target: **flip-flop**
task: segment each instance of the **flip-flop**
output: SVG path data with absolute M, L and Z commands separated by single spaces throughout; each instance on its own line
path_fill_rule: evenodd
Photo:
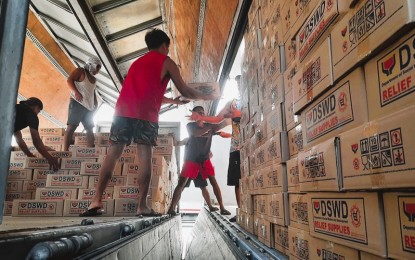
M 136 216 L 141 217 L 160 217 L 163 215 L 160 213 L 156 212 L 153 210 L 150 211 L 152 212 L 146 213 L 136 214 Z
M 84 212 L 79 214 L 80 217 L 88 217 L 99 216 L 103 214 L 103 211 L 101 207 L 93 207 L 95 208 L 88 209 L 88 210 Z
M 231 215 L 231 214 L 228 210 L 224 209 L 222 210 L 220 210 L 220 214 L 223 215 Z
M 219 210 L 219 208 L 215 207 L 213 207 L 209 209 L 210 212 L 214 212 Z

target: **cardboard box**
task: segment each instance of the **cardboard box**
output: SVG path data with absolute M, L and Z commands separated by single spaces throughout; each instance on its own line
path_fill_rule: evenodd
M 289 193 L 294 192 L 298 192 L 300 191 L 299 178 L 299 174 L 298 159 L 299 158 L 295 157 L 286 162 L 287 182 L 287 190 Z
M 113 198 L 116 199 L 138 199 L 139 197 L 139 190 L 138 186 L 114 186 L 114 193 Z
M 413 44 L 415 40 L 415 31 L 411 31 L 380 54 L 368 62 L 365 66 L 365 73 L 367 85 L 368 99 L 369 120 L 374 120 L 407 107 L 415 103 L 415 80 L 413 74 L 413 69 L 415 64 L 415 60 L 413 54 L 415 50 Z
M 96 190 L 94 189 L 79 189 L 78 194 L 78 199 L 81 200 L 90 200 L 95 196 L 96 192 Z M 104 191 L 102 195 L 102 199 L 113 199 L 114 188 L 112 187 L 107 187 Z
M 336 244 L 330 241 L 320 239 L 310 236 L 310 259 L 359 259 L 359 251 L 351 248 Z
M 61 144 L 49 144 L 51 145 L 46 145 L 53 150 L 57 151 L 58 152 L 62 150 L 63 145 Z M 39 157 L 41 156 L 39 152 Z
M 311 259 L 310 256 L 310 232 L 299 229 L 289 226 L 288 229 L 289 241 L 290 253 L 290 257 L 291 259 L 291 255 L 294 259 L 299 259 L 306 260 Z
M 269 222 L 280 225 L 288 225 L 289 221 L 288 197 L 288 194 L 285 192 L 278 192 L 280 193 L 276 193 L 269 195 L 265 195 L 267 196 L 268 210 L 267 214 L 267 218 L 266 218 Z
M 82 175 L 99 175 L 100 170 L 102 166 L 102 163 L 88 162 L 81 162 L 81 166 L 80 173 Z M 114 169 L 113 174 L 114 175 L 121 175 L 122 165 L 121 163 L 117 162 Z
M 126 181 L 126 180 L 125 176 L 113 176 L 109 181 L 107 187 L 122 186 L 124 186 Z M 98 183 L 99 176 L 89 176 L 89 183 L 88 188 L 93 189 L 91 188 L 95 188 L 97 183 Z
M 405 25 L 414 21 L 414 14 L 415 4 L 413 1 L 401 0 L 390 1 L 386 0 L 372 0 L 370 1 L 360 1 L 334 26 L 330 36 L 332 51 L 334 80 L 336 80 L 363 61 L 375 53 L 390 38 L 394 35 Z
M 11 201 L 19 199 L 27 200 L 32 199 L 32 193 L 30 192 L 7 192 L 5 196 L 5 200 L 7 201 Z
M 304 141 L 304 147 L 306 147 L 324 141 L 337 135 L 342 132 L 349 130 L 366 123 L 368 119 L 367 108 L 365 82 L 362 68 L 358 68 L 337 84 L 333 88 L 312 103 L 301 113 L 302 119 L 302 125 Z
M 7 186 L 6 191 L 9 192 L 22 192 L 23 188 L 23 180 L 10 180 L 12 181 L 7 181 Z
M 52 170 L 36 169 L 34 169 L 33 174 L 33 180 L 46 180 L 48 175 L 52 174 L 59 175 L 68 175 L 68 170 L 60 170 L 56 171 Z
M 173 146 L 173 137 L 169 135 L 158 135 L 157 140 L 157 145 L 164 146 Z
M 109 141 L 110 133 L 95 133 L 96 137 L 95 141 L 97 145 L 101 146 L 105 146 L 109 144 Z
M 7 180 L 11 181 L 14 180 L 31 180 L 33 176 L 32 171 L 31 169 L 21 169 L 19 170 L 10 170 L 8 171 L 8 175 Z
M 42 158 L 28 157 L 24 162 L 24 168 L 39 169 L 49 169 L 50 166 L 47 159 Z
M 64 203 L 63 212 L 63 216 L 68 217 L 78 217 L 79 215 L 87 210 L 91 202 L 90 200 L 65 200 Z M 100 216 L 113 216 L 114 214 L 114 200 L 108 199 L 109 200 L 104 200 L 102 201 L 103 205 L 103 214 Z
M 354 193 L 309 193 L 309 208 L 310 234 L 315 237 L 356 249 L 366 251 L 377 255 L 386 257 L 386 245 L 383 213 L 381 204 L 377 193 L 371 193 L 358 192 Z
M 63 158 L 71 158 L 73 156 L 71 151 L 60 151 L 56 150 L 58 151 L 48 151 L 48 152 L 52 157 Z
M 365 189 L 396 188 L 407 187 L 412 189 L 415 185 L 415 177 L 414 173 L 415 161 L 411 159 L 415 156 L 414 142 L 412 138 L 415 131 L 415 125 L 413 121 L 415 115 L 415 111 L 414 107 L 409 107 L 398 112 L 371 122 L 340 135 L 343 184 L 344 190 Z
M 168 164 L 165 158 L 165 156 L 157 155 L 153 155 L 152 160 L 151 158 L 152 162 L 152 165 L 154 165 L 167 166 Z
M 277 192 L 283 192 L 287 191 L 287 179 L 286 166 L 283 164 L 273 163 L 269 166 L 265 167 L 264 173 L 265 185 L 268 191 L 267 193 L 269 194 Z
M 294 194 L 290 193 L 289 195 L 288 193 L 289 209 L 289 216 L 290 216 L 289 220 L 289 225 L 293 227 L 307 231 L 309 231 L 310 230 L 309 225 L 309 219 L 308 214 L 309 202 L 307 194 Z
M 256 178 L 256 187 L 258 191 L 258 194 L 265 194 L 267 193 L 265 189 L 266 187 L 266 172 L 264 170 L 260 169 L 261 170 L 257 170 L 255 174 Z
M 44 144 L 44 145 L 48 146 L 49 145 L 62 145 L 64 142 L 64 137 L 62 136 L 44 136 L 43 138 L 42 136 L 42 140 Z
M 66 169 L 71 170 L 76 169 L 80 170 L 82 161 L 83 162 L 96 162 L 96 159 L 88 158 L 63 158 L 61 161 L 61 169 Z
M 15 161 L 13 162 L 20 161 L 25 161 L 27 157 L 28 158 L 24 152 L 22 151 L 13 151 L 11 152 L 10 161 Z
M 249 233 L 254 234 L 254 215 L 249 213 L 245 215 L 245 225 L 244 225 L 246 229 Z
M 166 155 L 164 154 L 168 155 L 173 153 L 173 146 L 171 145 L 163 146 L 159 145 L 161 146 L 154 146 L 153 149 L 153 154 L 156 155 Z
M 27 216 L 31 217 L 38 216 L 62 216 L 63 210 L 63 201 L 56 201 L 34 200 L 13 200 L 12 217 L 23 216 Z
M 328 88 L 333 85 L 332 66 L 330 57 L 329 38 L 323 40 L 321 45 L 312 52 L 300 65 L 298 71 L 292 79 L 293 81 L 293 110 L 294 114 L 298 114 L 302 110 L 317 97 L 323 93 Z M 322 0 L 326 2 L 330 0 Z
M 49 174 L 51 175 L 47 175 L 46 184 L 47 187 L 56 187 L 77 188 L 86 188 L 88 185 L 88 177 L 86 176 L 81 176 L 63 175 L 59 175 Z
M 288 145 L 287 132 L 282 132 L 278 134 L 273 136 L 266 141 L 265 146 L 265 160 L 268 161 L 272 161 L 275 163 L 279 163 L 287 161 L 289 158 Z
M 298 154 L 298 152 L 303 151 L 304 145 L 304 139 L 302 127 L 302 123 L 293 128 L 289 131 L 288 132 L 288 139 L 289 153 L 291 158 L 292 158 Z
M 10 216 L 12 215 L 13 201 L 5 201 L 4 204 L 3 212 L 3 216 Z
M 294 2 L 294 0 L 286 0 L 285 4 L 282 7 L 281 11 L 282 23 L 283 39 L 284 43 L 293 38 L 292 36 L 296 34 L 292 34 L 291 30 L 290 30 L 292 25 L 291 23 L 292 21 L 291 16 L 291 12 L 290 8 L 291 2 Z
M 314 191 L 339 191 L 341 187 L 340 165 L 337 164 L 336 147 L 335 142 L 339 142 L 337 138 L 332 138 L 298 153 L 299 179 L 301 192 Z
M 283 125 L 282 127 L 283 121 L 281 110 L 281 106 L 279 104 L 275 109 L 270 112 L 270 113 L 266 118 L 266 125 L 267 129 L 266 132 L 268 136 L 273 136 L 277 134 L 283 130 Z
M 129 186 L 135 186 L 137 187 L 139 183 L 140 178 L 140 174 L 127 174 L 129 175 L 125 175 L 126 179 L 126 185 Z
M 296 37 L 298 48 L 299 55 L 298 56 L 300 61 L 303 61 L 307 55 L 311 50 L 318 42 L 321 37 L 324 37 L 326 31 L 334 22 L 338 16 L 342 16 L 348 11 L 351 0 L 320 0 L 318 5 L 314 8 L 310 15 L 300 29 Z
M 68 170 L 67 169 L 68 173 L 67 175 L 71 175 L 76 176 L 81 175 L 81 173 L 80 169 L 71 169 L 73 170 Z
M 23 170 L 25 165 L 25 161 L 11 161 L 9 164 L 9 170 Z
M 56 200 L 73 199 L 77 199 L 77 195 L 78 191 L 77 189 L 53 188 L 39 188 L 37 189 L 36 190 L 35 199 L 40 200 Z
M 293 35 L 290 33 L 287 40 L 284 45 L 284 54 L 286 67 L 288 68 L 292 65 L 291 64 L 296 62 L 297 60 L 298 62 L 298 44 L 296 40 L 291 37 L 295 35 Z
M 35 192 L 37 188 L 42 188 L 46 186 L 46 180 L 37 180 L 29 181 L 31 180 L 26 180 L 24 181 L 23 182 L 23 187 L 22 191 L 25 192 Z
M 88 141 L 86 135 L 78 135 L 80 136 L 75 136 L 75 140 L 74 144 L 76 145 L 80 145 L 84 146 L 88 145 Z
M 138 205 L 138 201 L 135 199 L 114 199 L 115 203 L 114 212 L 114 216 L 130 216 L 132 217 L 136 215 L 137 213 Z
M 271 234 L 273 234 L 273 230 L 271 230 L 271 222 L 265 219 L 261 219 L 259 220 L 258 233 L 258 240 L 262 243 L 269 247 L 271 247 Z
M 388 257 L 399 259 L 414 259 L 415 255 L 415 193 L 395 192 L 387 192 L 383 194 L 385 218 L 388 253 Z
M 39 128 L 39 135 L 43 137 L 50 136 L 62 136 L 64 135 L 65 129 L 63 128 Z
M 274 225 L 273 227 L 274 235 L 274 245 L 275 249 L 282 253 L 286 255 L 289 255 L 289 242 L 288 227 L 278 225 Z
M 264 92 L 265 96 L 262 101 L 261 105 L 263 108 L 263 113 L 266 115 L 277 109 L 281 109 L 281 103 L 285 101 L 285 91 L 284 84 L 283 80 L 284 80 L 283 74 L 280 74 L 276 79 L 272 80 L 270 84 L 266 85 L 265 94 Z
M 72 148 L 70 149 L 72 152 L 74 158 L 97 158 L 101 155 L 105 155 L 106 153 L 106 147 L 83 147 L 79 148 Z

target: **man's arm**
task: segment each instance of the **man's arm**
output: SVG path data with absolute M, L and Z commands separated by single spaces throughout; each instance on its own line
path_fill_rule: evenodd
M 33 128 L 30 128 L 30 132 L 32 137 L 33 143 L 37 150 L 43 157 L 47 159 L 49 163 L 53 170 L 55 170 L 59 169 L 59 167 L 58 160 L 50 155 L 44 145 L 41 139 L 37 130 Z
M 223 138 L 231 138 L 232 136 L 232 134 L 225 132 L 217 132 L 215 133 Z
M 79 81 L 84 72 L 83 73 L 83 69 L 79 68 L 77 68 L 70 74 L 67 80 L 67 84 L 70 90 L 74 92 L 75 96 L 78 101 L 82 101 L 83 97 L 76 87 L 74 82 L 77 81 Z
M 216 132 L 220 131 L 220 130 L 229 125 L 232 123 L 232 119 L 228 118 L 227 119 L 223 121 L 219 124 L 213 125 L 213 131 Z
M 24 141 L 22 137 L 21 131 L 18 131 L 14 133 L 14 136 L 18 145 L 23 152 L 29 157 L 34 157 L 36 156 L 32 153 L 30 151 L 27 146 L 27 145 Z
M 179 92 L 185 97 L 191 99 L 196 99 L 200 97 L 200 93 L 195 90 L 187 86 L 187 85 L 183 80 L 181 75 L 179 69 L 173 60 L 168 57 L 167 56 L 165 63 L 167 72 L 174 83 Z
M 168 98 L 164 96 L 163 95 L 162 104 L 173 104 L 180 105 L 189 103 L 189 101 L 181 101 L 179 96 L 174 99 Z

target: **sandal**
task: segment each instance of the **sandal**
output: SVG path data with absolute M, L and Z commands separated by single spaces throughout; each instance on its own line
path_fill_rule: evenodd
M 209 208 L 210 213 L 211 212 L 214 212 L 219 210 L 220 209 L 216 207 L 213 207 Z
M 231 215 L 231 214 L 228 210 L 224 209 L 222 210 L 220 210 L 220 214 L 223 215 Z
M 88 209 L 84 212 L 79 214 L 80 217 L 88 217 L 99 216 L 103 214 L 103 209 L 100 207 L 93 207 L 95 208 Z

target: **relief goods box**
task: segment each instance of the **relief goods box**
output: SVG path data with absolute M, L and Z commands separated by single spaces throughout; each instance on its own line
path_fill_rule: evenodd
M 87 188 L 89 189 L 78 189 L 78 199 L 83 200 L 90 200 L 95 196 L 96 192 L 96 190 L 95 189 L 91 189 Z M 112 187 L 107 187 L 104 191 L 102 195 L 102 199 L 113 199 L 114 188 Z
M 51 174 L 47 176 L 46 183 L 46 187 L 53 187 L 78 188 L 87 188 L 88 184 L 88 176 L 84 176 L 62 175 L 57 175 Z
M 130 216 L 132 217 L 136 215 L 137 213 L 138 206 L 138 202 L 137 199 L 114 199 L 115 203 L 114 210 L 114 216 Z
M 336 244 L 330 241 L 320 239 L 310 236 L 310 259 L 335 259 L 339 260 L 341 259 L 345 260 L 350 259 L 359 259 L 359 251 L 355 249 Z
M 37 188 L 42 188 L 46 186 L 46 180 L 27 180 L 23 181 L 23 192 L 35 192 Z
M 64 142 L 64 137 L 62 136 L 44 136 L 43 138 L 42 136 L 42 140 L 44 144 L 44 145 L 48 146 L 49 145 L 62 145 Z
M 13 201 L 5 201 L 4 203 L 3 216 L 11 216 L 12 214 L 13 205 Z
M 308 148 L 303 151 L 298 153 L 299 179 L 301 192 L 316 191 L 339 191 L 341 187 L 340 165 L 338 165 L 338 157 L 336 151 L 336 142 L 338 142 L 337 138 L 333 138 Z
M 64 203 L 63 212 L 63 216 L 68 217 L 79 217 L 79 213 L 80 214 L 86 211 L 91 203 L 91 201 L 89 200 L 80 200 L 76 199 L 78 200 L 65 200 Z M 103 214 L 100 216 L 113 216 L 114 214 L 114 200 L 110 199 L 106 200 L 102 200 L 103 207 Z
M 329 40 L 328 38 L 323 41 L 321 45 L 304 60 L 300 64 L 297 73 L 292 77 L 293 85 L 293 110 L 294 114 L 297 114 L 316 98 L 333 85 L 332 66 L 330 56 Z
M 375 53 L 384 45 L 386 41 L 392 37 L 407 24 L 412 23 L 415 19 L 415 2 L 406 0 L 370 0 L 366 1 L 358 1 L 356 5 L 334 26 L 330 35 L 332 52 L 334 81 Z
M 49 169 L 50 166 L 48 160 L 43 158 L 39 158 L 29 157 L 24 161 L 24 168 L 37 169 Z
M 138 186 L 114 186 L 114 191 L 113 198 L 116 199 L 138 199 L 139 197 L 139 190 Z
M 75 169 L 76 170 L 80 170 L 82 161 L 83 162 L 96 162 L 96 159 L 88 158 L 65 158 L 61 159 L 61 169 L 66 169 L 71 170 Z
M 263 168 L 264 173 L 263 177 L 264 175 L 265 186 L 268 194 L 271 194 L 277 192 L 286 192 L 287 190 L 287 170 L 286 165 L 273 162 L 270 163 L 272 164 Z
M 291 256 L 295 259 L 308 260 L 310 255 L 310 232 L 299 229 L 289 226 L 288 229 L 289 240 L 290 254 L 290 258 L 291 260 Z
M 22 151 L 13 151 L 11 152 L 10 161 L 25 161 L 27 157 L 28 158 L 26 154 Z
M 402 192 L 385 192 L 383 195 L 385 218 L 387 242 L 388 253 L 388 257 L 399 259 L 415 259 L 415 192 L 408 193 Z
M 9 170 L 20 170 L 24 169 L 25 165 L 25 161 L 10 161 L 9 166 Z
M 415 116 L 415 107 L 412 106 L 361 126 L 340 135 L 341 159 L 341 163 L 343 179 L 343 186 L 345 190 L 364 189 L 399 188 L 407 187 L 412 189 L 415 185 L 415 161 L 411 158 L 415 157 L 414 137 L 415 125 L 413 121 Z
M 286 255 L 289 255 L 289 242 L 288 227 L 284 226 L 276 225 L 273 226 L 274 236 L 274 246 L 277 250 Z
M 48 175 L 52 174 L 57 175 L 69 175 L 69 171 L 67 170 L 57 170 L 59 171 L 41 169 L 34 169 L 33 172 L 33 180 L 46 180 Z
M 365 82 L 363 71 L 361 68 L 358 68 L 337 84 L 326 93 L 312 103 L 301 113 L 304 145 L 306 147 L 324 141 L 337 135 L 342 132 L 352 129 L 368 121 Z
M 298 192 L 300 191 L 299 178 L 299 174 L 298 159 L 299 158 L 295 157 L 286 162 L 287 182 L 287 190 L 289 193 L 294 192 Z
M 56 200 L 73 199 L 77 199 L 78 191 L 77 189 L 56 188 L 40 188 L 36 189 L 35 199 L 40 200 Z
M 321 37 L 324 37 L 325 33 L 329 27 L 333 25 L 336 18 L 341 17 L 348 11 L 351 0 L 320 0 L 304 23 L 301 27 L 296 37 L 297 44 L 298 48 L 298 56 L 300 61 L 303 61 L 307 55 L 318 42 Z M 292 31 L 293 34 L 296 33 Z
M 300 124 L 288 131 L 288 140 L 289 152 L 290 158 L 297 156 L 298 152 L 303 151 L 304 145 L 304 139 L 303 135 L 302 124 Z
M 265 157 L 265 161 L 271 161 L 275 163 L 279 163 L 287 161 L 289 159 L 288 146 L 288 141 L 287 132 L 280 132 L 267 140 L 264 145 Z M 255 165 L 256 161 L 253 165 Z
M 63 207 L 64 201 L 56 201 L 34 200 L 13 200 L 12 217 L 23 216 L 28 217 L 41 216 L 57 216 L 61 217 L 63 213 Z
M 307 231 L 309 231 L 309 219 L 308 214 L 309 202 L 307 194 L 294 194 L 290 193 L 289 195 L 288 193 L 289 215 L 289 225 L 293 227 Z
M 261 219 L 259 220 L 258 231 L 258 240 L 262 243 L 269 247 L 271 247 L 271 235 L 273 235 L 273 230 L 271 230 L 272 224 L 266 219 Z
M 414 70 L 415 66 L 415 30 L 403 36 L 395 43 L 387 49 L 371 60 L 365 66 L 365 75 L 367 84 L 368 100 L 368 104 L 369 120 L 373 120 L 404 108 L 415 103 L 415 74 Z
M 98 147 L 84 147 L 72 148 L 70 149 L 72 152 L 74 158 L 97 158 L 101 155 L 105 155 L 107 151 L 106 152 L 107 148 L 106 147 L 102 147 L 96 146 Z
M 5 200 L 7 201 L 11 201 L 19 199 L 24 200 L 28 200 L 32 199 L 32 192 L 7 192 L 5 196 Z
M 8 175 L 7 179 L 10 181 L 15 180 L 32 180 L 33 174 L 33 170 L 29 169 L 21 169 L 19 170 L 10 170 L 8 171 Z
M 107 187 L 122 186 L 124 186 L 126 181 L 126 180 L 125 176 L 113 176 L 109 181 Z M 91 188 L 95 188 L 98 182 L 99 176 L 89 176 L 89 181 L 88 188 L 93 189 Z
M 23 190 L 23 180 L 10 180 L 12 181 L 7 181 L 6 193 L 7 192 L 22 192 Z
M 48 136 L 62 136 L 64 135 L 65 129 L 63 128 L 39 128 L 39 135 L 43 137 Z
M 315 237 L 356 249 L 364 251 L 381 256 L 386 257 L 386 242 L 384 224 L 383 208 L 380 201 L 379 194 L 374 192 L 356 192 L 352 193 L 308 193 L 310 203 L 309 212 L 310 230 L 310 234 Z
M 99 175 L 100 170 L 102 166 L 102 163 L 90 162 L 81 162 L 80 174 L 83 175 Z M 113 171 L 113 175 L 121 175 L 122 168 L 122 164 L 118 162 L 117 162 Z
M 71 158 L 73 156 L 71 151 L 60 151 L 56 150 L 58 151 L 48 151 L 48 152 L 52 157 L 61 158 Z
M 289 219 L 288 197 L 288 194 L 285 192 L 278 192 L 280 193 L 275 193 L 270 195 L 266 195 L 267 199 L 268 206 L 267 209 L 268 210 L 266 219 L 270 222 L 276 224 L 281 225 L 283 226 L 288 225 Z

